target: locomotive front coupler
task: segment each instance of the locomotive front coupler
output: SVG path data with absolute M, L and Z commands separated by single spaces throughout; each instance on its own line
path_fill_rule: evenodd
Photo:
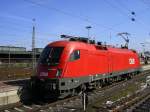
M 52 79 L 40 79 L 36 76 L 32 76 L 30 80 L 30 84 L 32 92 L 32 95 L 37 97 L 46 98 L 52 98 L 57 97 L 59 96 L 59 92 L 56 82 L 57 84 L 57 81 Z

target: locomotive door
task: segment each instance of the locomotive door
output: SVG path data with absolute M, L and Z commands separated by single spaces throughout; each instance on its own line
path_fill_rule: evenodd
M 72 77 L 75 77 L 80 75 L 81 74 L 82 74 L 84 62 L 81 60 L 81 52 L 82 54 L 81 50 L 74 50 L 71 54 L 67 63 L 66 71 L 66 75 L 67 74 Z
M 108 72 L 111 73 L 113 72 L 113 58 L 112 54 L 109 53 L 109 55 L 108 59 L 109 57 L 108 62 Z

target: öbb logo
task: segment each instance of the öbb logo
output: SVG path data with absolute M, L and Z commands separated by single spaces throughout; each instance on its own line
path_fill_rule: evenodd
M 129 64 L 135 64 L 135 59 L 134 58 L 130 58 L 129 60 Z

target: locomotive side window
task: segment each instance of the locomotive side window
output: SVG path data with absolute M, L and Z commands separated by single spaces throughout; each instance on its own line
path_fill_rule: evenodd
M 76 60 L 80 58 L 80 50 L 75 50 L 72 54 L 71 52 L 70 59 L 68 60 L 72 61 Z

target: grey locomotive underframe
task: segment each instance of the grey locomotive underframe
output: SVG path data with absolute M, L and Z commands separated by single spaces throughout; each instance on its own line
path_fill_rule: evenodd
M 95 74 L 84 77 L 76 78 L 59 78 L 39 79 L 36 77 L 32 77 L 31 80 L 36 86 L 36 88 L 40 90 L 40 91 L 44 89 L 44 91 L 46 91 L 54 94 L 54 95 L 58 94 L 57 95 L 63 94 L 68 92 L 68 93 L 74 89 L 81 86 L 81 85 L 86 84 L 90 84 L 97 81 L 108 79 L 110 79 L 114 77 L 117 77 L 122 75 L 126 76 L 126 74 L 130 74 L 134 73 L 134 74 L 142 71 L 142 69 L 140 68 L 135 68 L 137 69 L 132 69 L 123 71 L 115 72 L 104 74 Z

